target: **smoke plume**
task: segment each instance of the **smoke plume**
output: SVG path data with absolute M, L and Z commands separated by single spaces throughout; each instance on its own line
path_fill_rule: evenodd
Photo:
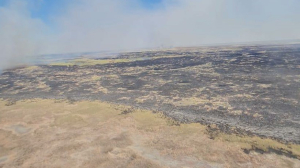
M 300 39 L 300 1 L 296 0 L 254 0 L 250 1 L 230 0 L 164 0 L 150 8 L 146 8 L 142 5 L 141 0 L 76 0 L 72 1 L 68 0 L 62 0 L 66 2 L 61 11 L 55 11 L 51 17 L 51 24 L 47 23 L 41 18 L 31 16 L 31 8 L 28 7 L 28 2 L 33 3 L 31 0 L 8 0 L 10 4 L 0 8 L 0 57 L 1 61 L 0 66 L 3 69 L 21 62 L 30 55 L 77 52 L 112 50 L 129 50 L 142 48 L 188 46 L 194 46 L 206 44 L 227 43 L 296 39 Z

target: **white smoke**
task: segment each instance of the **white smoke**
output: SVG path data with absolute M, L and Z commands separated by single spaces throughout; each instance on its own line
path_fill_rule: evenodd
M 1 59 L 0 68 L 6 68 L 25 57 L 23 56 L 44 53 L 54 53 L 77 52 L 111 50 L 127 50 L 139 48 L 147 48 L 165 46 L 194 46 L 206 44 L 239 42 L 260 41 L 295 39 L 300 39 L 300 0 L 253 0 L 249 1 L 233 0 L 164 0 L 153 9 L 147 9 L 143 8 L 139 0 L 82 0 L 68 1 L 67 5 L 61 13 L 55 13 L 52 18 L 52 25 L 47 27 L 41 20 L 32 18 L 24 0 L 11 0 L 10 6 L 0 8 L 0 57 Z
M 0 60 L 1 58 L 0 65 L 0 69 L 8 68 L 19 64 L 23 62 L 29 56 L 39 53 L 39 48 L 41 44 L 43 39 L 41 39 L 43 35 L 40 30 L 46 29 L 44 25 L 40 20 L 32 19 L 29 12 L 26 8 L 26 3 L 22 1 L 12 1 L 6 8 L 0 7 Z

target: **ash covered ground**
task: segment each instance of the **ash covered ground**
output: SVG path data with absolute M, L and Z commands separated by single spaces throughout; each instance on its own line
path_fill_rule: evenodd
M 272 138 L 287 142 L 300 143 L 300 45 L 258 45 L 254 46 L 225 46 L 209 47 L 177 48 L 171 49 L 121 53 L 116 58 L 82 59 L 68 63 L 17 68 L 4 71 L 0 77 L 0 98 L 15 100 L 34 98 L 48 98 L 76 100 L 100 100 L 131 105 L 156 111 L 161 111 L 173 118 L 182 122 L 199 122 L 203 124 L 215 124 L 222 130 L 229 133 L 233 132 L 251 134 Z

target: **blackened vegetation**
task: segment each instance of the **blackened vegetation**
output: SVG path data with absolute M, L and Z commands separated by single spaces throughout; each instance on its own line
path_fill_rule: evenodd
M 129 109 L 125 109 L 120 113 L 123 115 L 130 114 L 128 113 L 133 113 L 135 109 L 133 108 L 127 108 Z
M 105 64 L 80 66 L 58 66 L 44 65 L 34 69 L 18 68 L 5 71 L 0 77 L 0 97 L 7 99 L 44 98 L 53 98 L 57 99 L 66 98 L 72 103 L 77 100 L 101 100 L 127 104 L 149 109 L 163 111 L 169 117 L 181 122 L 199 122 L 203 124 L 215 124 L 220 130 L 228 132 L 230 127 L 236 127 L 237 132 L 269 137 L 286 142 L 300 143 L 300 45 L 279 45 L 277 46 L 255 46 L 235 47 L 231 46 L 223 47 L 184 48 L 165 51 L 156 51 L 125 53 L 119 55 L 118 59 L 128 59 L 132 61 Z M 124 114 L 131 112 L 125 109 Z
M 299 156 L 296 155 L 289 151 L 288 151 L 281 149 L 277 149 L 271 148 L 271 147 L 266 150 L 261 150 L 263 149 L 258 148 L 254 145 L 251 145 L 253 146 L 249 149 L 243 149 L 244 153 L 248 154 L 252 151 L 262 154 L 269 153 L 275 153 L 279 155 L 283 155 L 291 158 L 300 159 Z

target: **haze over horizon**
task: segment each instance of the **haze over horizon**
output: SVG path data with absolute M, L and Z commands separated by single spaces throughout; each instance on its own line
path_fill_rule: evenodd
M 251 1 L 229 0 L 132 0 L 125 1 L 119 0 L 51 0 L 1 0 L 0 5 L 0 69 L 6 68 L 21 62 L 29 55 L 60 53 L 67 53 L 110 50 L 127 50 L 139 48 L 153 48 L 163 46 L 193 46 L 216 43 L 234 43 L 243 42 L 300 39 L 300 0 L 267 0 L 263 1 L 255 0 Z

